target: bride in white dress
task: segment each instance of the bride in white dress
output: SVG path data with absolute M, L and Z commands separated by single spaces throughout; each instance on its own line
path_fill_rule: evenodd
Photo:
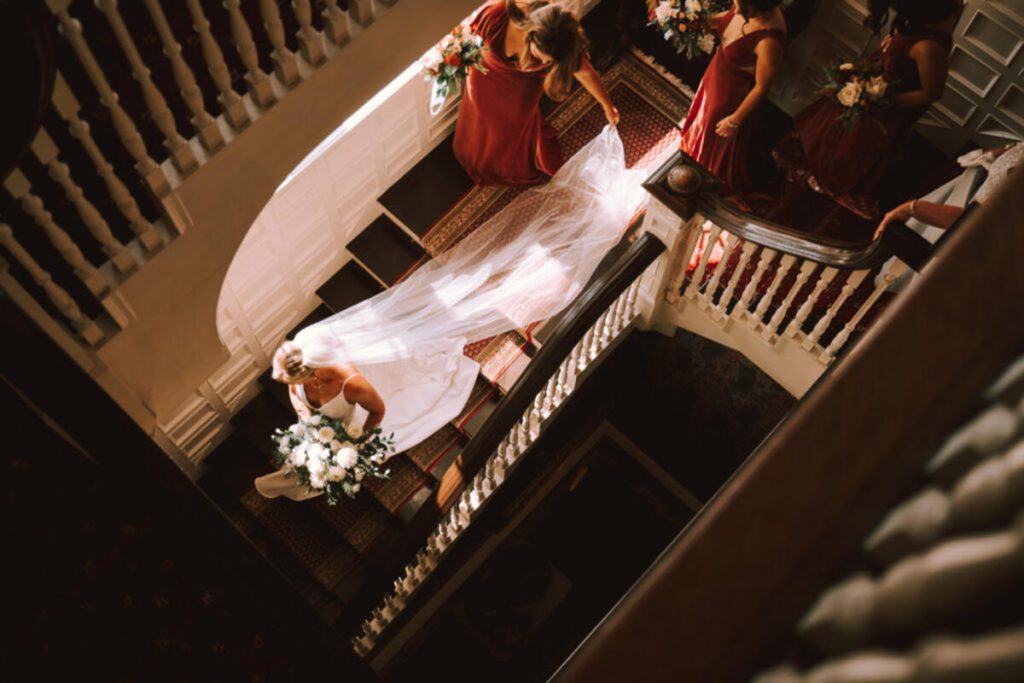
M 351 365 L 330 366 L 313 368 L 305 365 L 301 348 L 290 342 L 284 342 L 274 354 L 272 378 L 289 386 L 289 398 L 300 420 L 308 419 L 314 412 L 350 425 L 357 425 L 362 417 L 361 429 L 365 433 L 381 424 L 386 413 L 384 401 L 373 386 Z M 281 470 L 254 480 L 257 490 L 266 497 L 285 496 L 295 500 L 303 500 L 320 494 L 297 483 L 294 478 L 287 478 Z
M 358 365 L 359 373 L 388 408 L 380 424 L 385 435 L 393 434 L 395 452 L 407 451 L 460 414 L 473 387 L 480 366 L 462 354 L 464 345 L 552 317 L 576 298 L 607 251 L 618 241 L 645 197 L 641 185 L 646 171 L 626 169 L 622 143 L 615 128 L 607 127 L 563 165 L 549 182 L 527 190 L 451 249 L 418 269 L 401 283 L 365 301 L 300 331 L 293 340 L 305 366 L 321 369 Z M 259 490 L 268 496 L 283 495 L 296 499 L 310 497 L 304 488 L 276 473 L 256 480 Z M 318 410 L 346 408 L 321 403 Z

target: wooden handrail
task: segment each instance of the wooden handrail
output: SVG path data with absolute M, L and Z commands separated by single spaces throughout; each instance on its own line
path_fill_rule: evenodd
M 542 347 L 481 429 L 473 436 L 460 456 L 444 475 L 437 496 L 438 507 L 445 511 L 462 490 L 465 482 L 470 480 L 480 469 L 532 402 L 558 366 L 606 308 L 668 247 L 651 233 L 644 233 L 633 243 L 612 268 L 589 284 L 557 323 L 549 339 Z
M 865 270 L 880 266 L 892 257 L 898 258 L 917 271 L 927 262 L 932 246 L 919 235 L 902 223 L 892 224 L 883 234 L 881 239 L 862 244 L 854 244 L 795 231 L 783 225 L 762 219 L 742 210 L 721 193 L 722 183 L 688 155 L 680 151 L 664 162 L 643 185 L 648 192 L 683 219 L 689 219 L 695 209 L 718 226 L 744 240 L 821 264 L 845 270 Z M 669 171 L 681 165 L 696 173 L 699 181 L 692 197 L 673 191 L 668 182 Z

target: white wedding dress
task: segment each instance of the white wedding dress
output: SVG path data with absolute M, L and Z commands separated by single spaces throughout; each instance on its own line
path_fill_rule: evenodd
M 463 411 L 480 367 L 462 354 L 464 345 L 552 317 L 576 298 L 607 251 L 617 243 L 645 196 L 641 186 L 646 171 L 626 169 L 622 143 L 615 129 L 607 127 L 563 165 L 548 183 L 526 190 L 450 250 L 419 268 L 401 283 L 365 301 L 301 330 L 293 340 L 302 350 L 305 364 L 315 367 L 354 364 L 384 400 L 386 411 L 382 427 L 385 434 L 393 433 L 396 453 L 409 449 L 437 431 Z M 259 489 L 266 495 L 285 495 L 296 500 L 310 497 L 301 486 Z

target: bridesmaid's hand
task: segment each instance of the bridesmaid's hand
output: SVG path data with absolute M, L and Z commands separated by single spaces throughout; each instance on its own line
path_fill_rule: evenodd
M 609 105 L 604 108 L 604 112 L 609 125 L 613 127 L 617 126 L 620 120 L 620 114 L 617 108 L 613 105 Z
M 727 116 L 718 122 L 715 130 L 718 135 L 724 138 L 728 138 L 733 136 L 739 128 L 739 124 L 734 123 L 731 116 Z
M 905 202 L 886 213 L 879 225 L 874 234 L 874 239 L 878 240 L 889 224 L 895 222 L 902 222 L 904 223 L 912 217 L 911 202 Z

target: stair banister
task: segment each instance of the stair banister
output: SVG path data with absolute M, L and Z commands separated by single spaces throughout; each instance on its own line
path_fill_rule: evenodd
M 422 551 L 396 580 L 396 592 L 381 603 L 388 605 L 390 616 L 382 620 L 382 613 L 373 612 L 353 641 L 354 649 L 378 667 L 377 653 L 385 661 L 402 646 L 398 634 L 415 629 L 429 614 L 442 590 L 464 578 L 466 562 L 452 562 L 446 553 L 458 538 L 468 539 L 456 547 L 456 552 L 472 554 L 494 530 L 504 527 L 503 504 L 522 495 L 535 481 L 530 471 L 543 464 L 539 459 L 529 457 L 531 445 L 540 437 L 545 422 L 554 414 L 580 378 L 580 372 L 620 338 L 637 317 L 641 279 L 653 263 L 666 251 L 666 245 L 652 233 L 643 233 L 608 271 L 590 283 L 557 323 L 552 334 L 479 432 L 470 440 L 460 458 L 443 479 L 439 495 L 441 505 L 447 510 Z

